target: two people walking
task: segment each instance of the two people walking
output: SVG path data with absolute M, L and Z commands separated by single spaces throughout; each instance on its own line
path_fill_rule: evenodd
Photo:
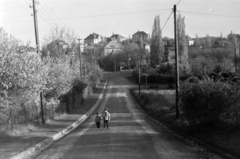
M 111 118 L 111 117 L 110 113 L 109 113 L 107 108 L 105 108 L 103 113 L 102 116 L 97 112 L 96 115 L 95 119 L 96 127 L 99 128 L 100 128 L 101 122 L 102 119 L 104 123 L 103 124 L 104 129 L 106 127 L 108 130 L 108 124 Z

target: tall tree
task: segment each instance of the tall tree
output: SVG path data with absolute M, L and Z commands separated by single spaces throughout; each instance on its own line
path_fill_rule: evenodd
M 180 65 L 180 68 L 184 69 L 188 69 L 189 65 L 188 60 L 188 46 L 186 42 L 185 25 L 185 17 L 182 17 L 181 14 L 178 14 L 177 21 L 177 29 L 178 45 Z
M 209 35 L 209 34 L 206 35 L 205 46 L 208 48 L 212 46 L 212 41 L 210 36 Z
M 151 66 L 154 67 L 158 64 L 160 64 L 162 62 L 164 51 L 164 46 L 162 40 L 162 34 L 160 26 L 160 17 L 161 16 L 157 15 L 154 20 L 153 28 L 152 28 L 151 45 L 151 49 L 150 53 L 151 57 Z
M 196 34 L 195 42 L 195 46 L 199 48 L 201 44 L 200 45 L 200 41 L 198 35 Z

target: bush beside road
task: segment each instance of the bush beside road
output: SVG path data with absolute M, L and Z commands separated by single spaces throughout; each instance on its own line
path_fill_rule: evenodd
M 239 144 L 240 140 L 239 135 L 239 131 L 230 132 L 233 129 L 228 129 L 225 127 L 219 127 L 217 130 L 210 127 L 203 129 L 191 127 L 186 120 L 183 113 L 180 108 L 180 119 L 176 119 L 175 106 L 175 90 L 169 90 L 165 85 L 165 88 L 160 85 L 158 88 L 161 90 L 155 90 L 146 88 L 142 88 L 139 97 L 138 87 L 131 90 L 133 95 L 143 110 L 155 119 L 167 125 L 174 130 L 183 136 L 187 138 L 197 142 L 197 143 L 209 148 L 211 150 L 224 156 L 224 158 L 235 158 L 232 156 L 240 157 L 240 153 Z

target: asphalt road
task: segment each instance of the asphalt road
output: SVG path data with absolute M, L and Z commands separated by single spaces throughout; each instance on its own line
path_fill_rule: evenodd
M 108 108 L 112 118 L 109 124 L 109 129 L 103 129 L 102 124 L 100 129 L 95 128 L 94 117 L 96 112 L 79 127 L 73 132 L 67 136 L 53 144 L 49 148 L 33 158 L 42 159 L 119 159 L 201 159 L 218 158 L 217 156 L 208 152 L 201 147 L 196 145 L 192 142 L 184 139 L 179 136 L 165 126 L 154 121 L 147 117 L 135 103 L 128 89 L 134 86 L 126 77 L 132 74 L 125 72 L 123 73 L 107 73 L 106 75 L 110 78 L 105 98 L 97 111 L 102 112 L 105 107 Z

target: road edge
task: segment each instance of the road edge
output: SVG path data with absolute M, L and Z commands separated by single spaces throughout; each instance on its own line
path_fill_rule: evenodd
M 59 140 L 73 131 L 87 119 L 100 104 L 102 101 L 106 91 L 107 85 L 109 81 L 109 79 L 107 79 L 105 83 L 102 91 L 99 97 L 97 102 L 94 105 L 87 113 L 82 116 L 76 121 L 61 131 L 60 131 L 49 138 L 31 147 L 26 150 L 25 150 L 10 158 L 11 159 L 22 159 L 26 158 L 31 155 L 38 151 L 42 151 L 49 147 L 51 145 L 55 142 Z

